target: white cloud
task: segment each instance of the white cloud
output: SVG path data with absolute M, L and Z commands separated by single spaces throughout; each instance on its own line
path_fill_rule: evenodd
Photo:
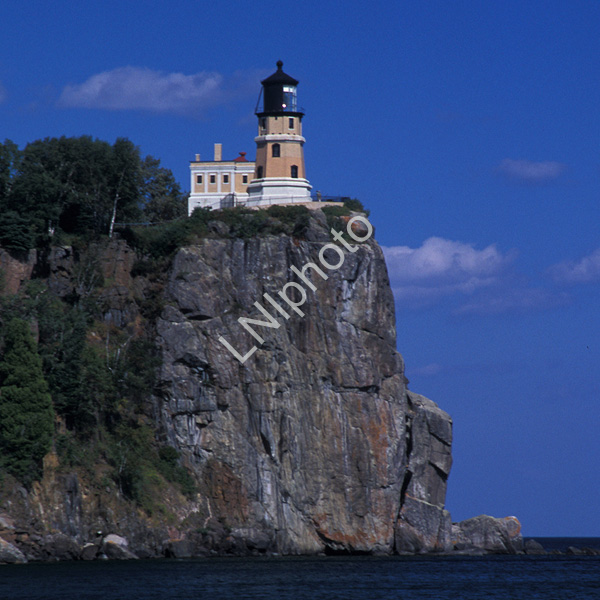
M 435 237 L 426 240 L 420 248 L 412 248 L 405 246 L 383 247 L 391 283 L 397 300 L 401 303 L 412 304 L 422 302 L 430 303 L 444 296 L 456 294 L 471 294 L 480 289 L 495 285 L 508 265 L 513 261 L 516 255 L 514 251 L 503 255 L 493 244 L 482 250 L 477 250 L 471 244 Z
M 216 72 L 201 72 L 190 75 L 179 73 L 167 73 L 146 68 L 127 66 L 93 75 L 82 84 L 71 84 L 64 87 L 58 102 L 59 106 L 90 108 L 112 110 L 143 110 L 192 115 L 199 115 L 214 106 L 230 102 L 237 97 L 257 90 L 259 77 L 256 72 L 238 72 L 228 79 Z
M 454 314 L 465 315 L 483 315 L 513 313 L 521 313 L 549 309 L 563 306 L 572 302 L 568 294 L 542 288 L 528 287 L 516 287 L 512 288 L 503 288 L 492 293 L 485 293 L 462 305 L 454 310 Z
M 501 161 L 497 168 L 497 172 L 512 180 L 528 183 L 544 183 L 555 179 L 561 175 L 565 170 L 567 166 L 562 163 L 554 161 L 541 161 L 537 162 L 523 159 L 517 160 L 507 158 Z
M 552 288 L 535 287 L 525 278 L 515 273 L 512 265 L 518 253 L 513 250 L 502 254 L 493 243 L 481 251 L 466 243 L 433 237 L 428 239 L 418 249 L 405 246 L 383 247 L 391 283 L 397 305 L 403 309 L 416 309 L 443 303 L 454 315 L 482 315 L 529 312 L 554 308 L 568 304 L 571 300 L 569 295 Z M 436 365 L 428 365 L 423 372 L 424 375 L 434 375 Z M 598 256 L 600 269 L 600 250 Z
M 423 377 L 434 376 L 438 374 L 443 370 L 441 366 L 437 363 L 431 363 L 424 366 L 411 369 L 409 374 L 412 376 L 421 376 Z
M 600 248 L 588 255 L 576 260 L 566 260 L 552 266 L 548 269 L 548 273 L 556 283 L 563 284 L 592 283 L 600 280 Z

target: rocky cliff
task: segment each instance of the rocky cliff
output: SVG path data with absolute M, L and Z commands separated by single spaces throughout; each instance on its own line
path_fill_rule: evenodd
M 104 323 L 128 331 L 140 326 L 140 308 L 151 294 L 159 295 L 161 309 L 150 324 L 161 359 L 153 397 L 147 398 L 145 411 L 153 425 L 156 441 L 174 447 L 198 484 L 196 496 L 188 500 L 170 488 L 163 491 L 168 517 L 149 516 L 115 490 L 92 485 L 84 473 L 61 466 L 53 454 L 47 457 L 43 480 L 28 491 L 18 485 L 4 485 L 0 508 L 0 537 L 30 558 L 115 556 L 202 555 L 212 552 L 242 553 L 273 552 L 290 554 L 363 552 L 376 553 L 450 552 L 458 541 L 468 550 L 470 541 L 452 523 L 444 504 L 451 464 L 452 420 L 429 399 L 407 390 L 403 359 L 396 350 L 394 304 L 382 251 L 373 239 L 359 245 L 355 253 L 345 251 L 343 265 L 328 271 L 326 281 L 312 270 L 309 276 L 316 290 L 308 289 L 302 316 L 288 309 L 289 320 L 263 300 L 266 293 L 274 299 L 288 281 L 303 282 L 290 268 L 319 262 L 319 251 L 332 240 L 325 215 L 317 208 L 301 238 L 282 234 L 242 239 L 231 237 L 224 222 L 210 222 L 212 234 L 178 250 L 158 286 L 146 275 L 132 275 L 136 253 L 123 241 L 111 241 L 102 251 L 100 263 L 107 283 L 101 291 Z M 55 294 L 65 296 L 72 292 L 78 259 L 69 247 L 54 249 L 37 270 L 32 256 L 11 271 L 7 256 L 1 257 L 14 293 L 19 281 L 37 273 Z M 238 317 L 265 319 L 254 303 L 261 302 L 278 319 L 279 327 L 255 327 L 265 342 L 261 345 L 239 324 Z M 243 355 L 255 343 L 259 349 L 242 364 L 218 339 L 222 336 Z

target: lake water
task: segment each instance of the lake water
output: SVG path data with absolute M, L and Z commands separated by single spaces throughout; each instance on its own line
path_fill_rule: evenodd
M 185 599 L 230 600 L 254 599 L 301 600 L 379 600 L 398 599 L 467 600 L 600 599 L 600 557 L 584 556 L 493 556 L 489 557 L 325 557 L 213 558 L 209 559 L 84 562 L 0 566 L 0 599 L 54 600 L 89 599 L 115 600 L 119 599 L 148 600 Z M 598 541 L 579 544 L 599 547 Z M 563 542 L 556 547 L 567 548 Z

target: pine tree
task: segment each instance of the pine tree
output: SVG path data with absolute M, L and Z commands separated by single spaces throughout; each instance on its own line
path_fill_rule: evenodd
M 5 346 L 0 368 L 0 465 L 26 485 L 39 478 L 42 473 L 42 459 L 51 447 L 54 427 L 54 413 L 50 394 L 42 370 L 42 361 L 38 354 L 36 345 L 27 322 L 21 319 L 14 318 L 7 325 L 4 338 Z

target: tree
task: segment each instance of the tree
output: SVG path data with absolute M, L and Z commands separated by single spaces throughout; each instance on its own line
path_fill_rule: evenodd
M 18 214 L 39 245 L 47 244 L 56 231 L 84 236 L 112 235 L 116 222 L 133 223 L 143 219 L 153 221 L 170 221 L 186 215 L 186 198 L 170 170 L 160 166 L 160 161 L 149 156 L 142 161 L 139 148 L 126 138 L 119 138 L 112 144 L 87 136 L 48 138 L 27 144 L 22 152 L 10 141 L 0 144 L 0 213 L 12 211 Z
M 28 322 L 14 317 L 7 325 L 4 337 L 5 348 L 2 362 L 0 362 L 0 465 L 26 485 L 39 478 L 42 473 L 42 458 L 50 450 L 54 428 L 54 413 L 48 387 L 42 372 L 42 364 Z
M 160 166 L 160 160 L 147 155 L 142 164 L 141 200 L 145 217 L 151 223 L 170 221 L 187 215 L 187 208 L 186 195 L 182 193 L 181 189 L 170 170 Z
M 21 252 L 25 252 L 34 247 L 34 243 L 29 220 L 21 216 L 14 211 L 8 211 L 0 214 L 0 247 Z
M 3 144 L 0 144 L 0 210 L 4 210 L 6 205 L 6 200 L 11 190 L 18 166 L 20 160 L 21 154 L 16 144 L 9 140 L 5 140 Z
M 139 219 L 141 215 L 139 207 L 139 190 L 141 182 L 141 162 L 139 150 L 132 142 L 124 138 L 118 138 L 112 148 L 111 165 L 111 195 L 113 200 L 108 235 L 112 237 L 115 221 L 118 219 L 131 222 Z

